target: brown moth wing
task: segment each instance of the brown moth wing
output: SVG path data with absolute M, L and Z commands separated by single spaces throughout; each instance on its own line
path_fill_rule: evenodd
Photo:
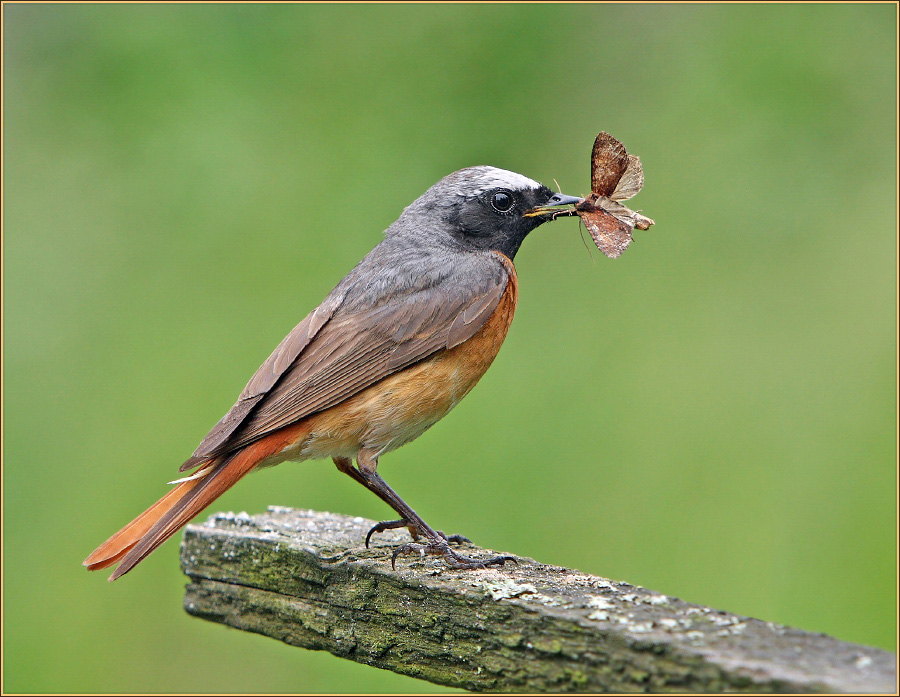
M 621 201 L 629 199 L 639 193 L 643 186 L 644 182 L 644 177 L 641 162 L 639 157 L 630 153 L 627 157 L 627 166 L 625 171 L 610 197 L 612 199 L 616 201 Z
M 610 258 L 616 258 L 630 245 L 632 238 L 632 227 L 598 207 L 592 210 L 581 210 L 579 214 L 599 250 Z
M 613 193 L 626 171 L 629 161 L 627 153 L 622 143 L 606 132 L 600 132 L 595 140 L 592 152 L 592 165 L 591 188 L 594 193 L 609 196 Z

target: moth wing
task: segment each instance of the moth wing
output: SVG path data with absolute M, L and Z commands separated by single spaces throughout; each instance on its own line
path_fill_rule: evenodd
M 580 211 L 579 214 L 593 240 L 600 251 L 610 258 L 617 258 L 628 247 L 632 240 L 632 227 L 611 214 L 599 208 L 588 211 Z
M 600 132 L 595 140 L 592 152 L 592 163 L 591 186 L 593 192 L 605 196 L 610 196 L 616 188 L 626 171 L 629 161 L 627 153 L 622 143 L 606 132 Z
M 644 178 L 641 161 L 638 156 L 629 154 L 627 157 L 627 166 L 624 173 L 618 183 L 610 198 L 616 201 L 621 201 L 629 199 L 635 196 L 642 189 L 644 182 Z

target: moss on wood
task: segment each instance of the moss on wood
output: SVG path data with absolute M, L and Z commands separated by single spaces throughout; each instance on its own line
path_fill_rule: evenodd
M 896 658 L 891 653 L 692 604 L 646 589 L 523 558 L 503 569 L 452 571 L 438 558 L 400 558 L 395 572 L 390 565 L 391 549 L 407 540 L 399 530 L 378 536 L 376 545 L 368 551 L 361 544 L 372 521 L 326 513 L 272 507 L 265 515 L 217 514 L 204 524 L 187 527 L 182 547 L 182 565 L 189 578 L 184 607 L 193 615 L 311 649 L 326 650 L 338 656 L 437 683 L 477 691 L 550 692 L 718 692 L 893 692 L 896 677 Z M 470 547 L 465 553 L 476 556 L 493 552 Z

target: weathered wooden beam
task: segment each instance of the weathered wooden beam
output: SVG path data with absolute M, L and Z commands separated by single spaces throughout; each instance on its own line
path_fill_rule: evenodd
M 182 565 L 189 578 L 184 605 L 190 614 L 307 648 L 328 650 L 335 655 L 441 684 L 475 690 L 530 692 L 595 691 L 896 692 L 896 657 L 888 652 L 692 604 L 656 592 L 524 558 L 499 570 L 452 571 L 438 558 L 401 557 L 394 572 L 389 561 L 393 547 L 410 539 L 404 530 L 381 534 L 370 551 L 362 547 L 365 534 L 374 521 L 320 512 L 272 507 L 265 515 L 217 514 L 204 524 L 187 527 L 182 548 Z M 477 556 L 491 552 L 470 547 L 465 554 Z

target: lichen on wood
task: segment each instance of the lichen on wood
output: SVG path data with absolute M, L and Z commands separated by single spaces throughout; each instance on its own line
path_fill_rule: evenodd
M 439 557 L 401 557 L 394 572 L 389 559 L 393 548 L 409 539 L 404 530 L 385 533 L 368 550 L 361 543 L 373 521 L 320 512 L 272 507 L 264 515 L 216 514 L 204 524 L 186 527 L 182 549 L 182 566 L 189 577 L 184 606 L 190 614 L 306 648 L 331 651 L 335 655 L 436 683 L 476 691 L 539 692 L 649 691 L 830 692 L 894 692 L 897 658 L 888 652 L 692 604 L 635 586 L 517 557 L 518 565 L 470 571 L 449 570 Z M 474 556 L 495 554 L 472 547 L 465 553 Z

